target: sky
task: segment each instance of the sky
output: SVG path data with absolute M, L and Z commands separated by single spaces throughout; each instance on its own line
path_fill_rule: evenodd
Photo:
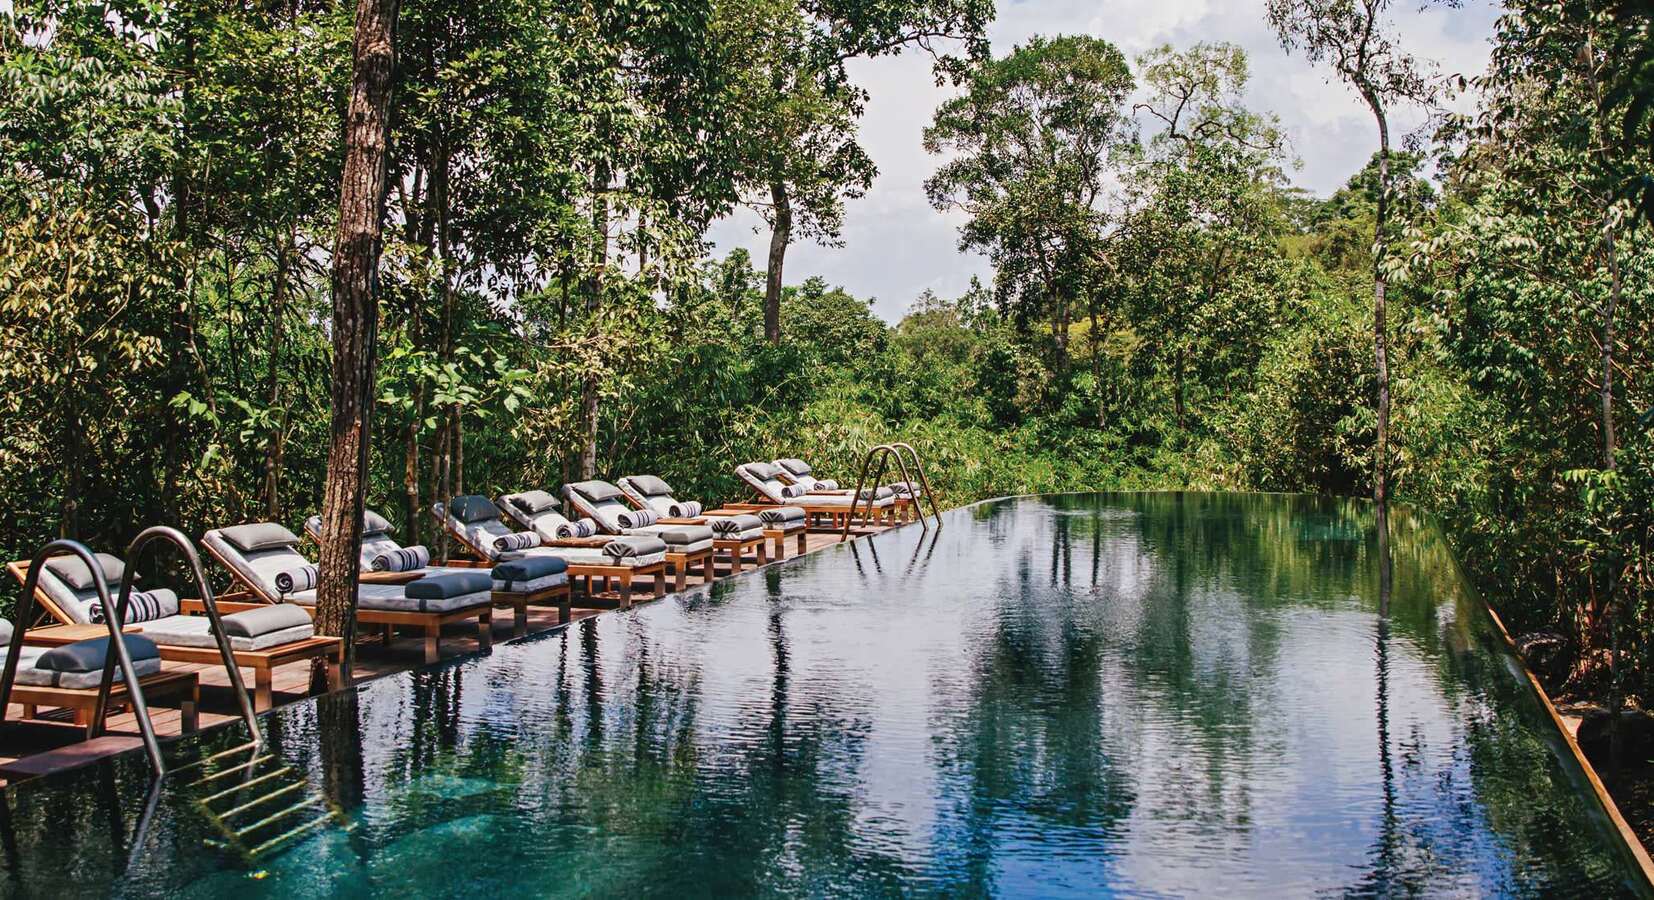
M 865 197 L 848 202 L 842 247 L 826 248 L 804 241 L 788 250 L 785 283 L 796 284 L 816 274 L 862 298 L 876 298 L 873 309 L 886 320 L 896 321 L 926 288 L 948 298 L 963 293 L 973 275 L 991 282 L 992 268 L 983 256 L 956 247 L 961 214 L 937 212 L 928 202 L 922 186 L 940 160 L 924 152 L 920 138 L 937 105 L 953 91 L 934 84 L 928 56 L 909 54 L 854 62 L 850 73 L 870 94 L 859 137 L 881 172 Z M 1164 43 L 1183 48 L 1201 41 L 1226 41 L 1240 45 L 1250 56 L 1252 79 L 1247 98 L 1252 109 L 1276 113 L 1302 166 L 1292 176 L 1294 183 L 1322 197 L 1333 192 L 1376 151 L 1376 128 L 1361 101 L 1341 83 L 1328 82 L 1329 72 L 1282 50 L 1265 17 L 1265 0 L 1000 0 L 997 19 L 989 33 L 996 57 L 1033 35 L 1086 34 L 1110 40 L 1130 58 Z M 1405 49 L 1433 62 L 1442 74 L 1478 75 L 1485 65 L 1498 4 L 1484 0 L 1465 0 L 1461 8 L 1423 7 L 1426 0 L 1399 0 L 1393 20 Z M 767 253 L 768 233 L 758 215 L 745 210 L 715 225 L 710 235 L 717 256 L 744 245 L 760 268 Z M 1421 112 L 1403 110 L 1394 115 L 1393 134 L 1415 129 L 1424 120 Z

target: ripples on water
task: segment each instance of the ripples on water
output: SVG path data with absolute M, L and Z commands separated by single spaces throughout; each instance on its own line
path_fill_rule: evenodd
M 352 825 L 323 833 L 249 869 L 202 847 L 205 830 L 184 792 L 169 786 L 138 855 L 127 849 L 144 780 L 140 759 L 9 790 L 12 869 L 32 886 L 206 895 L 753 894 L 1227 895 L 1605 893 L 1623 890 L 1629 873 L 1532 697 L 1517 680 L 1435 533 L 1399 516 L 1395 595 L 1381 620 L 1364 504 L 1275 496 L 1147 494 L 1024 498 L 952 512 L 940 533 L 908 527 L 547 635 L 498 646 L 491 655 L 371 683 L 352 695 L 288 707 L 269 720 L 272 743 L 345 811 Z

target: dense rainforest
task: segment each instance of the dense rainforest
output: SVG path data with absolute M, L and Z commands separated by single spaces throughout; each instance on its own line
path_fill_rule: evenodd
M 1373 114 L 1373 161 L 1326 198 L 1293 187 L 1294 155 L 1270 109 L 1249 106 L 1247 54 L 1217 41 L 1126 56 L 1103 36 L 1044 36 L 1014 47 L 989 47 L 990 0 L 406 0 L 395 21 L 374 323 L 366 500 L 419 544 L 439 541 L 422 509 L 454 494 L 548 487 L 576 478 L 650 472 L 707 501 L 737 496 L 733 464 L 796 454 L 844 479 L 871 443 L 900 438 L 922 447 L 946 504 L 1034 491 L 1169 487 L 1384 495 L 1432 514 L 1450 536 L 1464 567 L 1560 691 L 1654 699 L 1654 243 L 1650 236 L 1650 23 L 1635 7 L 1598 0 L 1512 0 L 1497 23 L 1488 71 L 1447 78 L 1397 44 L 1384 1 L 1269 2 L 1283 45 L 1347 84 Z M 146 524 L 174 523 L 188 532 L 255 518 L 297 524 L 321 508 L 328 467 L 335 258 L 356 7 L 318 0 L 19 0 L 0 20 L 0 549 L 18 559 L 56 535 L 115 551 Z M 790 245 L 838 242 L 844 214 L 878 175 L 856 132 L 868 95 L 846 72 L 853 59 L 925 53 L 952 92 L 924 133 L 937 168 L 926 188 L 936 208 L 962 217 L 961 246 L 987 255 L 995 275 L 958 297 L 917 296 L 899 323 L 876 318 L 868 300 L 783 268 Z M 709 253 L 708 227 L 744 205 L 769 227 L 768 256 Z M 1400 107 L 1435 111 L 1426 130 L 1391 136 L 1387 116 Z

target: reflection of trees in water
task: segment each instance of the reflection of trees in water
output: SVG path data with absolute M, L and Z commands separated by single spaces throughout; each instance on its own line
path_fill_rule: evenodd
M 1086 520 L 1058 516 L 1040 539 L 1050 541 L 1045 572 L 1035 570 L 1027 543 L 1018 548 L 1012 572 L 1004 573 L 998 556 L 981 575 L 998 579 L 993 594 L 1002 598 L 985 635 L 973 635 L 972 659 L 962 698 L 940 697 L 931 727 L 941 745 L 933 754 L 943 788 L 939 794 L 953 805 L 943 811 L 932 841 L 932 876 L 944 893 L 983 894 L 996 890 L 995 879 L 1007 853 L 1043 837 L 1060 844 L 1059 829 L 1088 842 L 1104 841 L 1130 813 L 1135 797 L 1101 740 L 1106 701 L 1102 691 L 1103 635 L 1094 609 L 1074 601 L 1070 591 L 1074 533 L 1087 528 Z M 1016 517 L 1023 542 L 1042 525 L 1033 517 Z

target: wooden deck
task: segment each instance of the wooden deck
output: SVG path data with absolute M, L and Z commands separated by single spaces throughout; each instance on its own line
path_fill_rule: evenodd
M 424 637 L 416 630 L 404 630 L 387 646 L 377 628 L 360 630 L 352 678 L 357 684 L 423 665 Z M 170 672 L 196 671 L 200 680 L 199 727 L 203 729 L 238 719 L 236 703 L 223 666 L 167 662 L 163 670 Z M 100 756 L 132 747 L 139 733 L 134 716 L 125 711 L 109 717 L 107 735 L 121 740 L 98 741 L 98 746 L 81 746 L 81 752 L 59 755 L 64 767 L 78 766 Z M 273 703 L 278 707 L 307 697 L 310 669 L 308 663 L 283 666 L 273 671 Z M 440 647 L 443 658 L 477 651 L 479 645 L 475 624 L 445 627 Z M 156 704 L 150 710 L 157 734 L 163 738 L 179 735 L 183 723 L 180 709 Z M 527 634 L 544 632 L 559 626 L 556 606 L 530 606 Z M 838 542 L 838 533 L 812 532 L 807 535 L 806 553 L 813 553 Z M 493 621 L 494 642 L 512 640 L 513 616 L 497 613 Z M 22 755 L 40 751 L 40 747 L 19 748 L 8 745 L 0 748 L 0 764 L 10 763 Z M 577 595 L 570 620 L 577 620 L 598 614 L 606 610 L 581 608 Z M 73 723 L 73 712 L 63 710 L 42 713 L 44 719 Z M 19 721 L 23 708 L 13 703 L 7 711 L 7 724 Z M 715 569 L 719 578 L 731 576 L 728 560 L 721 560 Z M 654 602 L 645 591 L 634 594 L 634 606 Z M 858 529 L 855 533 L 866 534 L 887 530 L 887 526 Z M 251 670 L 241 670 L 249 691 L 252 686 Z M 750 555 L 740 574 L 755 571 Z M 700 587 L 699 578 L 690 578 L 686 591 Z M 788 543 L 789 559 L 794 545 Z

